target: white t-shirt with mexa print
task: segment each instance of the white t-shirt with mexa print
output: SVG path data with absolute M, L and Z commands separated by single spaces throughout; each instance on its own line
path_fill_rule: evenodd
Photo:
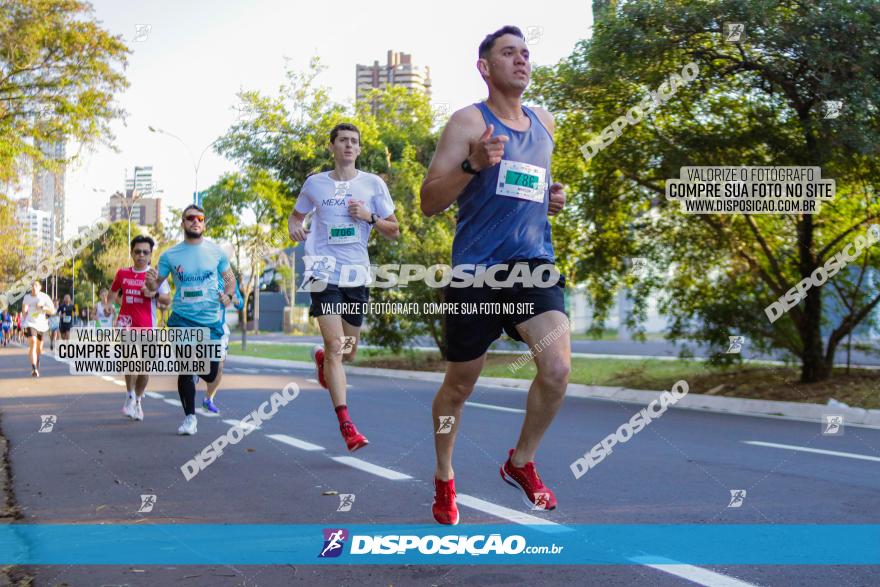
M 366 221 L 353 218 L 348 212 L 348 205 L 352 199 L 362 201 L 365 209 L 383 220 L 394 213 L 394 205 L 387 186 L 379 176 L 358 170 L 357 175 L 349 181 L 338 181 L 331 179 L 329 171 L 309 176 L 303 186 L 294 209 L 301 214 L 315 213 L 304 248 L 304 256 L 316 258 L 328 257 L 330 262 L 320 264 L 324 273 L 320 278 L 332 284 L 339 284 L 340 270 L 344 265 L 359 266 L 367 269 L 360 274 L 368 277 L 370 263 L 367 248 L 368 240 L 373 227 Z M 364 285 L 368 280 L 348 279 L 344 285 L 349 286 Z M 313 272 L 307 263 L 304 278 L 308 280 L 314 275 L 319 278 L 317 269 Z

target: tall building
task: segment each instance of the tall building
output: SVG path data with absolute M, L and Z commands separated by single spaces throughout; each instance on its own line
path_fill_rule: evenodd
M 126 190 L 136 190 L 144 196 L 148 196 L 152 194 L 154 190 L 153 175 L 153 166 L 135 166 L 133 177 L 126 179 Z
M 130 213 L 132 223 L 144 226 L 153 226 L 161 220 L 161 198 L 143 197 L 137 189 L 126 189 L 125 194 L 118 192 L 111 195 L 108 203 L 102 209 L 102 216 L 110 222 L 129 219 Z
M 390 50 L 387 53 L 387 61 L 385 65 L 380 65 L 378 60 L 374 61 L 373 65 L 356 65 L 356 99 L 360 102 L 371 89 L 384 89 L 390 86 L 402 86 L 414 91 L 422 91 L 430 97 L 431 91 L 430 68 L 413 64 L 411 55 Z
M 39 147 L 46 158 L 61 162 L 57 170 L 52 171 L 35 166 L 32 186 L 31 201 L 33 209 L 48 213 L 52 227 L 50 233 L 58 243 L 63 240 L 63 236 L 65 221 L 65 167 L 63 162 L 66 157 L 66 148 L 64 140 L 53 143 L 41 143 Z
M 53 242 L 52 235 L 52 213 L 30 207 L 27 197 L 16 201 L 16 208 L 15 213 L 16 219 L 22 231 L 21 235 L 27 244 L 33 247 L 33 260 L 43 260 L 53 252 L 52 247 Z

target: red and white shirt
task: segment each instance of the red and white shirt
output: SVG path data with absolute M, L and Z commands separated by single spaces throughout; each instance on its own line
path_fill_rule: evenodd
M 126 328 L 130 327 L 145 328 L 158 327 L 157 308 L 157 298 L 145 298 L 141 293 L 141 288 L 144 284 L 147 270 L 138 271 L 131 267 L 118 270 L 111 286 L 111 291 L 116 292 L 121 290 L 120 299 L 120 309 L 116 323 L 117 327 Z M 163 294 L 171 293 L 166 279 L 159 288 L 158 293 Z

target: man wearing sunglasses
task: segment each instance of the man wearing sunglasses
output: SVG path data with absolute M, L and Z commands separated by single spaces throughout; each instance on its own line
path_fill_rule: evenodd
M 157 303 L 161 302 L 166 304 L 170 302 L 170 288 L 167 282 L 162 282 L 155 295 L 149 295 L 145 285 L 155 241 L 150 236 L 138 235 L 130 242 L 130 252 L 134 264 L 130 267 L 119 269 L 110 288 L 109 305 L 120 302 L 120 310 L 114 326 L 121 328 L 158 328 Z M 150 377 L 145 374 L 125 375 L 127 395 L 122 411 L 123 415 L 134 420 L 142 421 L 144 417 L 141 400 Z
M 169 328 L 182 327 L 209 327 L 211 339 L 219 341 L 224 335 L 223 308 L 229 304 L 234 293 L 236 281 L 226 255 L 218 245 L 203 238 L 206 227 L 204 210 L 192 203 L 183 210 L 182 221 L 184 241 L 164 252 L 160 258 L 157 271 L 153 269 L 148 270 L 145 293 L 156 292 L 159 286 L 171 275 L 176 285 L 171 314 L 166 323 Z M 197 431 L 197 420 L 195 414 L 196 376 L 183 374 L 178 376 L 178 390 L 185 417 L 177 432 L 182 435 L 194 435 Z M 197 375 L 209 384 L 216 379 L 219 369 L 220 361 L 211 361 L 209 374 Z M 217 277 L 222 278 L 223 287 L 221 292 Z

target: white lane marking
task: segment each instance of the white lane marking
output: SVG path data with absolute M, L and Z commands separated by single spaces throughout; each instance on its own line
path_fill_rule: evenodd
M 260 429 L 260 427 L 255 426 L 250 423 L 237 420 L 229 419 L 224 419 L 223 422 L 231 426 L 236 426 L 248 432 Z
M 533 525 L 550 526 L 555 527 L 555 531 L 563 532 L 572 530 L 567 527 L 552 521 L 495 504 L 467 494 L 456 494 L 456 502 L 461 505 L 516 523 L 524 525 Z
M 109 382 L 113 382 L 115 380 L 111 377 L 106 375 L 101 375 L 100 378 L 104 380 Z
M 148 397 L 155 399 L 164 399 L 164 395 L 154 392 L 146 391 L 145 394 Z
M 217 418 L 221 416 L 218 414 L 213 413 L 201 407 L 197 407 L 196 409 L 196 413 L 202 416 L 212 418 Z
M 178 407 L 182 407 L 182 406 L 181 402 L 177 399 L 166 398 L 162 400 L 164 401 L 164 402 Z
M 306 451 L 319 451 L 326 450 L 322 447 L 284 434 L 268 434 L 267 437 L 272 439 Z
M 400 480 L 413 479 L 410 476 L 405 474 L 370 463 L 354 457 L 346 456 L 341 456 L 337 457 L 331 457 L 332 460 L 375 475 L 391 480 Z
M 255 369 L 239 367 L 237 369 L 239 372 L 251 374 L 258 374 L 261 372 L 257 369 Z
M 127 384 L 123 381 L 114 380 L 111 382 L 119 386 L 124 386 Z
M 488 409 L 505 412 L 516 413 L 525 413 L 527 410 L 522 409 L 499 406 L 475 402 L 468 401 L 464 404 L 480 408 Z
M 708 587 L 756 587 L 753 584 L 706 569 L 687 564 L 681 564 L 670 560 L 669 564 L 661 564 L 645 561 L 655 561 L 660 557 L 649 557 L 633 557 L 629 559 L 639 564 L 685 579 L 694 583 Z
M 873 456 L 854 453 L 835 451 L 790 445 L 773 443 L 758 441 L 741 441 L 746 444 L 804 452 L 849 458 L 869 461 L 880 462 L 880 457 Z

